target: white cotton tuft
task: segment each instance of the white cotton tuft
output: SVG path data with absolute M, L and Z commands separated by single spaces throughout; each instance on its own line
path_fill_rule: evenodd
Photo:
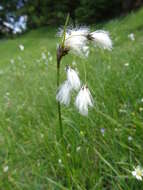
M 86 42 L 87 44 L 87 38 L 84 36 L 77 34 L 76 36 L 75 31 L 73 36 L 72 34 L 70 35 L 66 34 L 65 47 L 71 51 L 73 53 L 80 56 L 84 56 L 85 55 L 85 51 L 83 50 L 87 47 Z
M 88 107 L 93 107 L 93 99 L 89 90 L 87 86 L 85 84 L 80 90 L 77 96 L 75 101 L 75 105 L 81 115 L 87 116 L 88 114 Z
M 67 81 L 65 81 L 59 88 L 56 96 L 56 100 L 61 103 L 68 106 L 70 102 L 71 96 L 71 91 L 72 89 L 70 83 Z
M 72 89 L 77 90 L 80 88 L 80 81 L 77 71 L 76 71 L 70 67 L 68 65 L 66 69 L 67 75 L 67 80 L 71 86 Z
M 65 41 L 64 45 L 65 49 L 66 49 L 77 55 L 81 56 L 86 57 L 88 50 L 89 52 L 87 44 L 88 41 L 87 36 L 89 33 L 89 29 L 86 27 L 79 27 L 81 28 L 67 29 L 65 36 Z M 62 36 L 63 31 L 62 30 L 59 32 L 59 36 Z
M 90 34 L 93 41 L 95 45 L 95 46 L 99 46 L 101 48 L 111 50 L 112 48 L 112 41 L 109 36 L 109 33 L 105 31 L 101 30 L 96 30 L 98 31 L 93 32 Z

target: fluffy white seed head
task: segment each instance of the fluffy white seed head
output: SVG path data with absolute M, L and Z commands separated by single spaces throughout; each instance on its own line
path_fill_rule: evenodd
M 99 46 L 101 48 L 111 50 L 112 48 L 112 41 L 109 36 L 109 33 L 105 31 L 101 30 L 96 30 L 98 31 L 95 31 L 90 34 L 95 46 Z
M 77 90 L 80 88 L 80 81 L 77 71 L 76 71 L 70 67 L 68 65 L 66 69 L 67 75 L 67 80 L 71 86 L 72 89 Z
M 70 102 L 71 96 L 71 91 L 72 89 L 70 83 L 66 80 L 59 88 L 56 96 L 56 100 L 63 104 L 68 106 Z
M 87 86 L 85 84 L 80 90 L 77 96 L 75 101 L 75 105 L 81 115 L 87 116 L 88 114 L 88 107 L 93 107 L 93 99 L 89 90 Z
M 87 51 L 89 51 L 88 48 L 87 43 L 88 41 L 87 36 L 89 33 L 89 29 L 86 27 L 81 27 L 79 28 L 70 28 L 66 30 L 65 39 L 64 47 L 68 50 L 77 55 L 85 57 L 86 54 L 87 56 Z M 63 31 L 62 30 L 59 32 L 59 36 L 62 36 Z

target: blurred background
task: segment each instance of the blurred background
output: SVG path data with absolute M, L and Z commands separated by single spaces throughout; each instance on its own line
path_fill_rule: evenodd
M 78 23 L 94 25 L 100 22 L 103 22 L 112 18 L 124 15 L 131 11 L 136 10 L 143 5 L 143 0 L 85 0 L 2 0 L 0 3 L 0 36 L 13 34 L 14 35 L 20 34 L 30 29 L 35 28 L 42 26 L 51 25 L 57 26 L 63 24 L 65 20 L 67 13 L 70 13 L 71 21 L 73 25 Z

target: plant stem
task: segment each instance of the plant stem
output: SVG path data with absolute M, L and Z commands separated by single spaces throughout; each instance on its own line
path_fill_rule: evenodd
M 69 21 L 69 12 L 68 15 L 67 15 L 65 23 L 64 28 L 62 39 L 62 43 L 61 47 L 64 48 L 65 39 L 66 35 L 66 31 L 67 25 Z
M 61 55 L 61 48 L 59 45 L 59 48 L 57 50 L 57 87 L 59 87 L 60 77 L 60 69 Z M 59 121 L 60 131 L 61 139 L 63 136 L 63 128 L 62 124 L 61 111 L 61 106 L 59 101 L 58 104 L 58 113 Z
M 64 29 L 63 33 L 61 47 L 60 45 L 57 49 L 57 87 L 59 87 L 60 77 L 60 68 L 61 58 L 67 54 L 68 52 L 68 50 L 66 50 L 65 51 L 64 46 L 66 35 L 66 29 L 69 19 L 69 15 L 68 13 L 64 27 Z M 61 140 L 63 137 L 63 128 L 62 123 L 61 110 L 61 106 L 59 101 L 58 104 L 58 112 L 59 122 L 60 130 Z

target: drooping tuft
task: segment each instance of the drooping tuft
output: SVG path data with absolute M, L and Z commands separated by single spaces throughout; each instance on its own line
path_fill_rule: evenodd
M 87 116 L 88 114 L 88 107 L 93 107 L 93 99 L 91 94 L 87 86 L 85 84 L 80 90 L 77 96 L 75 101 L 75 105 L 81 115 Z

